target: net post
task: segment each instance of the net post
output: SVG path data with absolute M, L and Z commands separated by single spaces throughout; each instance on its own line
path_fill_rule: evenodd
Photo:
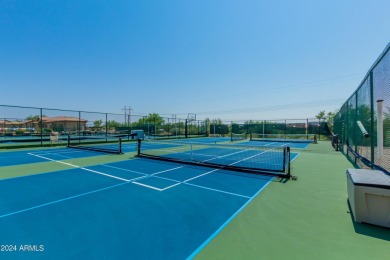
M 291 152 L 290 147 L 287 147 L 287 178 L 295 180 L 298 178 L 296 176 L 292 176 L 291 173 L 291 167 L 290 163 L 291 157 Z
M 283 147 L 283 166 L 282 171 L 286 173 L 286 169 L 287 167 L 286 168 L 287 162 L 287 158 L 286 160 L 287 156 L 287 147 Z
M 188 138 L 188 119 L 185 119 L 185 138 Z
M 142 139 L 138 138 L 137 143 L 137 156 L 139 156 L 141 152 L 141 140 Z
M 286 170 L 287 178 L 291 178 L 292 177 L 291 175 L 290 160 L 290 147 L 286 147 Z
M 190 147 L 191 161 L 193 161 L 193 149 L 192 144 L 191 142 Z
M 118 147 L 119 151 L 118 149 L 119 154 L 122 154 L 122 138 L 119 138 L 119 149 Z
M 70 135 L 68 135 L 67 141 L 67 145 L 69 148 L 70 144 Z

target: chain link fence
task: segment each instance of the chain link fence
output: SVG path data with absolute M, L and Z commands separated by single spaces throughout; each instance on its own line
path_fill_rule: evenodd
M 265 138 L 270 137 L 302 139 L 315 135 L 321 140 L 329 137 L 329 130 L 325 121 L 316 119 L 303 119 L 242 121 L 230 122 L 197 120 L 193 118 L 162 117 L 157 114 L 141 115 L 107 113 L 58 109 L 0 105 L 0 148 L 22 147 L 31 146 L 66 145 L 69 136 L 72 143 L 92 143 L 116 141 L 119 137 L 124 141 L 132 140 L 131 134 L 133 130 L 143 130 L 146 139 L 172 139 L 211 136 L 229 136 L 233 134 L 244 134 L 248 139 L 251 134 L 260 134 Z M 52 136 L 57 136 L 54 143 Z
M 256 120 L 258 121 L 251 120 L 247 121 L 211 122 L 209 132 L 211 136 L 228 136 L 231 134 L 245 134 L 248 138 L 252 134 L 260 135 L 265 138 L 301 139 L 307 139 L 311 138 L 315 135 L 318 140 L 325 140 L 329 139 L 330 133 L 328 125 L 325 121 L 314 118 L 307 119 L 296 119 L 274 120 Z
M 339 148 L 350 160 L 362 168 L 375 168 L 390 172 L 390 52 L 390 43 L 371 68 L 357 89 L 347 101 L 342 106 L 340 110 L 336 115 L 334 121 L 334 134 L 338 135 Z
M 120 138 L 125 141 L 132 139 L 131 134 L 133 130 L 144 130 L 145 138 L 152 139 L 186 138 L 206 136 L 207 132 L 207 126 L 205 121 L 192 119 L 186 119 L 162 117 L 157 114 L 150 114 L 146 116 L 138 115 L 107 113 L 57 109 L 0 105 L 0 148 L 58 145 L 66 145 L 69 136 L 73 143 L 92 143 L 116 141 Z

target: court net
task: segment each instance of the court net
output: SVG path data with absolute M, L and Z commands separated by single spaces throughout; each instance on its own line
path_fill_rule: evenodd
M 250 141 L 255 141 L 276 142 L 282 142 L 301 143 L 317 143 L 317 135 L 313 134 L 260 134 L 252 133 L 250 136 Z
M 237 141 L 241 141 L 246 139 L 246 135 L 245 133 L 241 134 L 239 134 L 231 133 L 231 142 Z
M 68 136 L 67 147 L 70 148 L 100 152 L 114 154 L 122 154 L 122 139 L 120 138 L 116 141 L 111 141 L 113 142 L 103 144 L 101 143 L 96 144 L 91 143 L 81 142 L 81 140 L 76 138 L 73 139 Z
M 199 166 L 249 173 L 276 176 L 283 178 L 293 178 L 290 173 L 290 147 L 261 147 L 224 145 L 222 144 L 207 144 L 175 143 L 143 141 L 138 140 L 138 157 L 178 163 Z

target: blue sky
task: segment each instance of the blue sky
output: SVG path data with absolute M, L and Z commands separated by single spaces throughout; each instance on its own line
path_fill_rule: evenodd
M 220 118 L 224 120 L 244 120 L 308 118 L 313 117 L 321 110 L 335 111 L 356 89 L 373 63 L 389 42 L 390 11 L 390 1 L 295 1 L 231 1 L 227 0 L 197 1 L 87 1 L 29 1 L 0 0 L 0 104 L 30 106 L 119 113 L 124 106 L 131 106 L 133 114 L 158 113 L 163 116 L 175 114 L 179 117 L 185 117 L 187 113 L 196 113 L 198 118 Z

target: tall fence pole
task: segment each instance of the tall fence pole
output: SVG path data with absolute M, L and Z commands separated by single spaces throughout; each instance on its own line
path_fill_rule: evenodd
M 374 72 L 370 71 L 370 98 L 371 120 L 371 127 L 370 131 L 371 141 L 370 146 L 371 144 L 371 162 L 375 162 L 375 154 L 374 137 L 373 139 L 374 133 L 374 94 L 373 87 L 374 89 L 373 78 L 373 73 Z
M 41 142 L 41 146 L 43 146 L 43 121 L 42 117 L 43 115 L 42 108 L 40 108 L 40 134 Z
M 383 100 L 377 100 L 377 110 L 378 114 L 377 123 L 377 156 L 379 160 L 382 157 L 383 153 L 383 107 L 382 109 Z
M 107 143 L 108 139 L 108 115 L 106 112 L 105 116 L 106 115 L 105 122 L 105 126 L 106 132 L 105 130 L 106 134 L 105 132 L 106 140 Z

